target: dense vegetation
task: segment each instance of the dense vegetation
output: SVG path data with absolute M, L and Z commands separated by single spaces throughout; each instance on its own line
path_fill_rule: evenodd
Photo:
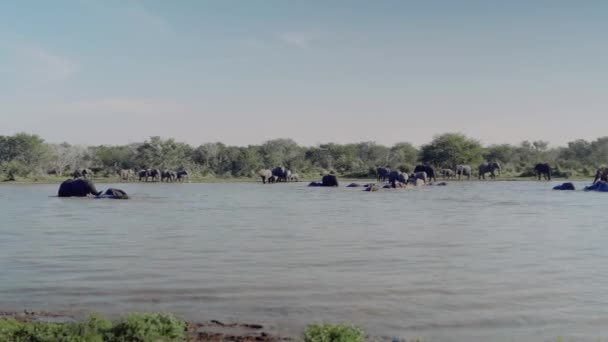
M 97 316 L 93 316 L 82 322 L 56 323 L 32 322 L 22 322 L 12 319 L 0 319 L 0 341 L 39 342 L 54 342 L 58 341 L 71 342 L 78 342 L 82 341 L 93 342 L 162 341 L 166 342 L 173 341 L 184 341 L 186 337 L 186 323 L 168 314 L 153 313 L 133 314 L 113 323 Z
M 261 145 L 237 146 L 228 146 L 221 143 L 209 143 L 196 147 L 170 139 L 152 137 L 144 142 L 118 146 L 105 145 L 84 147 L 71 145 L 67 143 L 57 144 L 47 143 L 38 136 L 22 133 L 11 136 L 0 136 L 0 177 L 5 180 L 40 177 L 52 174 L 63 176 L 76 169 L 91 168 L 98 176 L 115 176 L 120 169 L 158 168 L 174 170 L 184 168 L 196 177 L 254 177 L 258 169 L 276 166 L 284 166 L 302 175 L 315 175 L 324 170 L 334 170 L 342 176 L 355 177 L 365 177 L 374 176 L 376 166 L 387 166 L 405 171 L 410 170 L 417 163 L 431 164 L 437 168 L 452 168 L 458 164 L 471 164 L 474 170 L 478 164 L 484 161 L 499 161 L 503 166 L 503 175 L 514 177 L 528 177 L 533 175 L 533 166 L 539 162 L 547 162 L 552 166 L 554 175 L 568 177 L 580 176 L 585 177 L 591 176 L 600 165 L 608 164 L 608 137 L 599 138 L 593 141 L 580 140 L 572 141 L 566 146 L 549 148 L 548 143 L 543 141 L 525 141 L 518 145 L 507 144 L 483 146 L 476 140 L 457 133 L 448 133 L 436 136 L 431 142 L 418 148 L 406 142 L 389 147 L 370 142 L 343 144 L 330 143 L 309 147 L 300 146 L 291 139 L 279 139 L 267 141 Z

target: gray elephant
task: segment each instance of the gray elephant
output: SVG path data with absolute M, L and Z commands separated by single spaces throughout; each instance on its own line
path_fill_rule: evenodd
M 94 185 L 90 180 L 82 179 L 70 179 L 63 182 L 60 186 L 58 192 L 58 197 L 85 197 L 90 194 L 96 196 L 100 195 L 102 193 L 97 191 Z
M 334 173 L 330 171 L 330 174 L 327 174 L 322 177 L 322 181 L 320 182 L 312 182 L 308 185 L 311 187 L 338 187 L 339 185 L 338 180 Z
M 390 172 L 391 172 L 390 168 L 386 167 L 379 167 L 376 169 L 377 175 L 377 180 L 382 182 L 386 181 L 387 177 L 388 177 Z
M 417 165 L 414 170 L 414 173 L 423 172 L 425 172 L 429 181 L 434 180 L 432 181 L 436 181 L 436 177 L 434 168 L 432 166 L 426 165 Z
M 541 177 L 543 177 L 547 180 L 551 180 L 551 168 L 549 164 L 545 163 L 539 163 L 535 165 L 534 169 L 539 181 L 541 180 Z
M 103 192 L 103 193 L 96 196 L 96 198 L 101 198 L 120 199 L 129 199 L 129 197 L 126 192 L 120 189 L 110 188 Z
M 162 181 L 169 182 L 173 182 L 177 180 L 177 176 L 176 172 L 168 170 L 164 170 L 161 174 L 161 183 Z
M 295 173 L 292 173 L 290 177 L 290 182 L 299 182 L 300 176 L 299 178 L 299 174 Z
M 606 182 L 608 182 L 608 167 L 600 167 L 597 171 L 595 176 L 594 179 L 593 184 L 594 184 L 599 181 Z
M 485 176 L 488 173 L 490 173 L 491 179 L 495 179 L 497 175 L 500 175 L 500 171 L 501 167 L 499 163 L 497 162 L 494 162 L 490 163 L 482 163 L 479 167 L 479 179 L 486 179 Z
M 178 182 L 182 182 L 189 181 L 189 173 L 185 170 L 179 170 L 178 172 L 177 170 L 176 177 Z
M 388 176 L 389 183 L 392 188 L 400 187 L 400 185 L 403 185 L 407 183 L 409 176 L 399 171 L 391 171 Z
M 575 187 L 573 183 L 569 182 L 558 185 L 553 188 L 553 190 L 575 190 Z
M 148 180 L 148 171 L 147 169 L 143 169 L 138 172 L 139 181 L 141 182 L 142 180 L 147 182 Z
M 161 178 L 162 174 L 161 174 L 160 170 L 156 169 L 152 169 L 148 170 L 148 175 L 152 180 L 152 182 L 156 182 L 161 180 Z
M 135 173 L 133 170 L 129 169 L 121 169 L 119 173 L 121 181 L 129 181 L 135 177 Z
M 410 176 L 410 183 L 414 184 L 415 185 L 419 185 L 420 183 L 420 181 L 424 184 L 428 183 L 429 179 L 427 173 L 423 171 L 421 172 L 416 172 L 411 175 Z
M 458 176 L 458 180 L 460 180 L 462 176 L 466 176 L 468 180 L 470 180 L 472 172 L 472 169 L 470 165 L 457 165 L 456 168 L 456 175 Z
M 287 182 L 288 176 L 288 171 L 285 167 L 279 166 L 281 167 L 276 167 L 272 169 L 272 175 L 277 177 L 277 181 L 280 182 Z
M 263 184 L 265 184 L 268 182 L 270 182 L 270 178 L 272 177 L 272 171 L 269 169 L 263 169 L 258 171 L 258 175 L 262 180 Z
M 448 180 L 455 177 L 456 175 L 454 171 L 455 170 L 449 169 L 442 169 L 441 172 L 443 179 L 448 179 Z

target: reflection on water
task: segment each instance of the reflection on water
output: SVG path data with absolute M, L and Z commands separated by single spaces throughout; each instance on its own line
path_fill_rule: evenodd
M 501 340 L 542 340 L 557 336 L 595 339 L 606 336 L 608 321 L 608 247 L 608 227 L 604 215 L 608 194 L 548 191 L 555 183 L 525 182 L 451 182 L 448 186 L 407 191 L 366 193 L 356 188 L 308 188 L 303 184 L 120 184 L 133 198 L 129 201 L 54 198 L 57 186 L 0 186 L 0 309 L 91 310 L 111 315 L 140 310 L 169 310 L 191 320 L 216 319 L 268 323 L 293 332 L 309 322 L 323 320 L 357 322 L 374 335 L 416 337 L 442 341 Z

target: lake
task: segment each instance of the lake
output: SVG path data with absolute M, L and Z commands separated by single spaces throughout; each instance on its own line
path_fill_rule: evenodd
M 0 310 L 94 311 L 112 316 L 132 311 L 166 310 L 190 320 L 219 320 L 264 323 L 291 334 L 298 334 L 306 323 L 322 321 L 353 321 L 375 336 L 421 337 L 431 341 L 543 341 L 559 336 L 580 340 L 608 338 L 608 226 L 606 216 L 608 194 L 550 191 L 559 182 L 451 182 L 445 187 L 429 187 L 404 191 L 364 192 L 359 188 L 307 188 L 304 183 L 265 185 L 253 183 L 211 184 L 113 184 L 133 196 L 129 201 L 53 197 L 59 185 L 0 185 Z M 108 184 L 98 184 L 98 190 L 108 188 Z

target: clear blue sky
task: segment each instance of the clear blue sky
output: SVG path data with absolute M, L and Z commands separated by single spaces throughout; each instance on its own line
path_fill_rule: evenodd
M 271 138 L 288 137 L 307 145 L 328 142 L 376 141 L 385 145 L 407 140 L 416 144 L 427 142 L 437 133 L 459 131 L 487 143 L 518 142 L 525 139 L 545 139 L 556 145 L 578 138 L 592 139 L 608 134 L 608 1 L 341 1 L 205 1 L 53 0 L 0 1 L 0 135 L 28 131 L 55 142 L 67 141 L 80 144 L 127 143 L 158 135 L 196 144 L 212 141 L 241 145 L 254 144 Z

